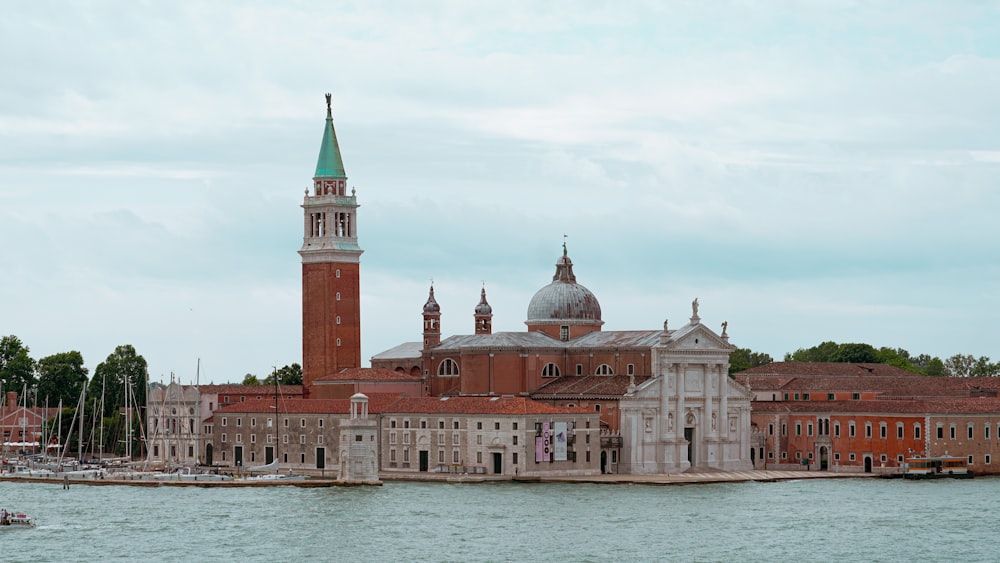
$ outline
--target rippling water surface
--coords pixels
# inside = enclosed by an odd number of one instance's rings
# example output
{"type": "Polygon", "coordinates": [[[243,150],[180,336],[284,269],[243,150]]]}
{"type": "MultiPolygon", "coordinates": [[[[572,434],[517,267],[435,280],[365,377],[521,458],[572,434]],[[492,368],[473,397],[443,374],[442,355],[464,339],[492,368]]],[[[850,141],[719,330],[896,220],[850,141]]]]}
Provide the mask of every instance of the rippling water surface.
{"type": "Polygon", "coordinates": [[[0,559],[7,561],[227,561],[525,561],[1000,561],[997,507],[1000,478],[979,478],[967,481],[945,480],[925,482],[870,479],[810,480],[788,482],[674,486],[490,483],[486,484],[388,483],[383,487],[306,489],[290,487],[227,489],[70,486],[0,482],[0,506],[29,513],[38,520],[38,528],[0,530],[0,559]]]}

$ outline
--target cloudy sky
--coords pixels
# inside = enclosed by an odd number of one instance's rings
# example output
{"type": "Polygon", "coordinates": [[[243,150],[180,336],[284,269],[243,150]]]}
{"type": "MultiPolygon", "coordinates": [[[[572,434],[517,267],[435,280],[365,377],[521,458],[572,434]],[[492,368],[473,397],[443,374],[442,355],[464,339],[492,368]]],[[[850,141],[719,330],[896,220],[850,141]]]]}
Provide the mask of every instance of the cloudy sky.
{"type": "Polygon", "coordinates": [[[775,356],[827,340],[896,347],[943,357],[961,353],[1000,359],[995,319],[1000,303],[1000,103],[1000,13],[993,3],[557,2],[35,2],[10,3],[0,21],[0,334],[19,336],[35,358],[79,349],[90,372],[120,344],[131,344],[148,360],[151,378],[193,381],[200,357],[202,382],[235,381],[301,360],[300,204],[314,172],[325,114],[324,92],[333,92],[335,123],[350,184],[357,188],[362,266],[363,358],[420,336],[420,312],[433,278],[445,335],[472,333],[474,307],[485,282],[497,331],[521,331],[531,295],[550,281],[565,234],[577,276],[601,301],[606,331],[683,325],[697,296],[703,322],[715,328],[727,320],[732,343],[775,356]]]}

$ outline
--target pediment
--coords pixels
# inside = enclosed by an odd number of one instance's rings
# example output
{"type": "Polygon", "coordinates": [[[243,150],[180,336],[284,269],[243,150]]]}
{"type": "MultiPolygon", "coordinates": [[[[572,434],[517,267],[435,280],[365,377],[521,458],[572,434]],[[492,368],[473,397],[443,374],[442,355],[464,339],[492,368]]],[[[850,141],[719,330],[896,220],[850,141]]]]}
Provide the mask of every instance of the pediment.
{"type": "Polygon", "coordinates": [[[663,347],[670,350],[701,351],[722,351],[729,352],[736,348],[702,323],[686,325],[672,334],[670,342],[666,343],[663,347]]]}

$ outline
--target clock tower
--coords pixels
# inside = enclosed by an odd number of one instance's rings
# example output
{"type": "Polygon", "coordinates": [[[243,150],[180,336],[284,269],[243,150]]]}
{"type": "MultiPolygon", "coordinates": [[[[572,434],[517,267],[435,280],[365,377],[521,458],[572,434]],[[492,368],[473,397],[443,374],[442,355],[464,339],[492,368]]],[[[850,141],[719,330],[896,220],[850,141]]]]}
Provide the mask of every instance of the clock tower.
{"type": "Polygon", "coordinates": [[[363,251],[358,245],[357,230],[357,200],[353,188],[347,193],[347,179],[333,123],[330,94],[326,93],[327,115],[312,188],[306,192],[302,207],[304,211],[304,240],[299,253],[302,259],[302,330],[303,356],[302,360],[304,393],[308,396],[312,382],[318,378],[337,373],[343,369],[360,367],[361,360],[360,339],[360,257],[363,251]]]}

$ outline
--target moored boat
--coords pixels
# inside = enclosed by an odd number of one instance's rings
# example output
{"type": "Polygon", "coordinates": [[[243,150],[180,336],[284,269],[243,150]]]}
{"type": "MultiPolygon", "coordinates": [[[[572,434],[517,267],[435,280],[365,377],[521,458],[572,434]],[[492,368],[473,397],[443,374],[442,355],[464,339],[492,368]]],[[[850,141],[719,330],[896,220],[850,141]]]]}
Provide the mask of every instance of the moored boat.
{"type": "Polygon", "coordinates": [[[941,456],[937,457],[915,457],[906,459],[906,470],[903,478],[912,479],[959,478],[973,478],[973,473],[965,458],[956,456],[941,456]]]}

